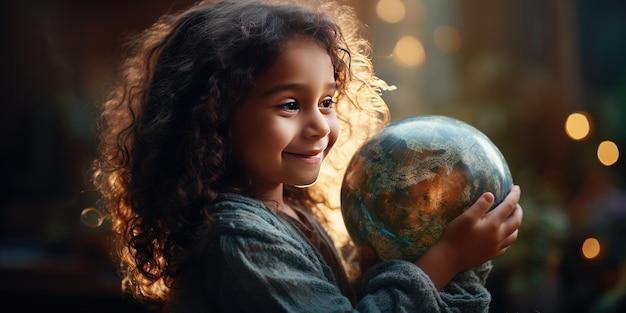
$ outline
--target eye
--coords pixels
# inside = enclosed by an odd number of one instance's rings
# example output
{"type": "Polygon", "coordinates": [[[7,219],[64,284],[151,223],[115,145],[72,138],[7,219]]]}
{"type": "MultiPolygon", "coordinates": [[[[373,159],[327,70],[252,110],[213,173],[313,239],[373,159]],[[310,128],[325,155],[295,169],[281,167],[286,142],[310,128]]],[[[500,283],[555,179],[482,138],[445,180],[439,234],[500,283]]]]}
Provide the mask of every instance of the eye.
{"type": "Polygon", "coordinates": [[[335,101],[331,98],[326,98],[318,105],[321,108],[319,109],[330,110],[334,107],[335,101]]]}
{"type": "Polygon", "coordinates": [[[288,101],[290,102],[283,103],[278,105],[277,108],[278,108],[285,111],[295,111],[299,109],[299,108],[298,104],[294,101],[288,101]]]}

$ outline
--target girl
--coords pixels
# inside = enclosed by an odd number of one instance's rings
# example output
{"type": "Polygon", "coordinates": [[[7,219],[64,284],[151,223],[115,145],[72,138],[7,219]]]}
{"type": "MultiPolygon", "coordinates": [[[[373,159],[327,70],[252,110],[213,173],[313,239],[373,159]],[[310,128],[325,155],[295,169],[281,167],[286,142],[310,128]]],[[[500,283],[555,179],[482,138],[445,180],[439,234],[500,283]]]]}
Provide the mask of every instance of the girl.
{"type": "Polygon", "coordinates": [[[352,9],[339,3],[318,1],[227,0],[214,3],[200,2],[182,13],[165,16],[137,40],[123,66],[119,83],[104,105],[101,120],[101,155],[94,175],[112,222],[115,246],[123,279],[122,288],[140,301],[168,312],[237,312],[454,311],[487,311],[491,296],[483,286],[490,260],[501,255],[516,238],[522,214],[518,203],[520,192],[516,185],[504,202],[487,214],[494,197],[488,192],[448,226],[441,239],[416,263],[400,260],[377,262],[371,249],[363,248],[361,287],[355,294],[342,261],[323,226],[330,226],[323,213],[335,208],[341,173],[354,149],[388,121],[388,110],[379,93],[388,86],[373,76],[367,41],[359,35],[359,24],[352,9]]]}

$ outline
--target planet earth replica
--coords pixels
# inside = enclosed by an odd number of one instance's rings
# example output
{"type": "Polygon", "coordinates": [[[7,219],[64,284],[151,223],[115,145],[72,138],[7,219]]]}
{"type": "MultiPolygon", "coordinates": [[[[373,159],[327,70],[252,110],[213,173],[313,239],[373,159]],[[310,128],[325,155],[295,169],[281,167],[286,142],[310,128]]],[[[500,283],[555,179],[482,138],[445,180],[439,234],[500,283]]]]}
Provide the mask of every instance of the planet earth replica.
{"type": "Polygon", "coordinates": [[[513,186],[512,178],[508,165],[500,151],[487,136],[469,124],[450,117],[437,115],[422,115],[401,120],[389,124],[357,150],[350,162],[344,175],[341,190],[341,211],[347,231],[356,245],[373,247],[381,259],[401,259],[415,261],[432,245],[438,240],[447,224],[467,209],[485,192],[492,192],[495,197],[494,207],[501,202],[513,186]]]}

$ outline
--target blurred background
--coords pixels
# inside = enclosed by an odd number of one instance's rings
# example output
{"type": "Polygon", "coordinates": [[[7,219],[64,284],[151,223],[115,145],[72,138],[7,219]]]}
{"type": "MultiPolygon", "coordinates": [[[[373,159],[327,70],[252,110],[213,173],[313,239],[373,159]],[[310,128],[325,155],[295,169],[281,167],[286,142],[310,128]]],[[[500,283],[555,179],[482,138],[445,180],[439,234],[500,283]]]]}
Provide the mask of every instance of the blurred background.
{"type": "MultiPolygon", "coordinates": [[[[619,0],[572,1],[442,0],[350,0],[367,27],[373,46],[373,58],[377,75],[398,89],[384,94],[395,120],[419,114],[443,114],[463,120],[487,134],[506,157],[515,182],[523,188],[522,204],[525,214],[518,241],[496,262],[487,286],[493,294],[492,312],[626,312],[626,196],[624,152],[626,145],[626,2],[619,0]]],[[[151,25],[163,13],[185,7],[193,1],[47,0],[0,2],[0,95],[0,303],[18,305],[23,313],[56,307],[67,312],[141,312],[132,300],[120,297],[119,279],[107,255],[102,237],[105,229],[88,227],[81,220],[81,211],[95,205],[97,196],[89,184],[87,171],[95,154],[94,122],[98,113],[95,108],[109,90],[123,40],[151,25]]]]}

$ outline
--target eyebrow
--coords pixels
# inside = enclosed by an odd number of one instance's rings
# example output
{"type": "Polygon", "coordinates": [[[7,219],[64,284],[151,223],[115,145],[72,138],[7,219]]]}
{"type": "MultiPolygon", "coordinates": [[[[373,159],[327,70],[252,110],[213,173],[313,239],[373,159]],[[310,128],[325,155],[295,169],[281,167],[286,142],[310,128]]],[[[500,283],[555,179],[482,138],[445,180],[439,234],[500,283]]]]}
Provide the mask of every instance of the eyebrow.
{"type": "MultiPolygon", "coordinates": [[[[305,84],[291,83],[293,84],[288,84],[278,85],[271,88],[263,92],[259,97],[263,97],[267,96],[287,90],[295,90],[300,89],[306,86],[305,84]]],[[[331,82],[326,85],[328,89],[331,89],[336,90],[337,86],[336,82],[331,82]]]]}

